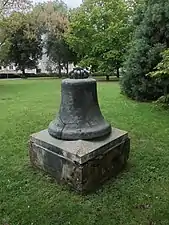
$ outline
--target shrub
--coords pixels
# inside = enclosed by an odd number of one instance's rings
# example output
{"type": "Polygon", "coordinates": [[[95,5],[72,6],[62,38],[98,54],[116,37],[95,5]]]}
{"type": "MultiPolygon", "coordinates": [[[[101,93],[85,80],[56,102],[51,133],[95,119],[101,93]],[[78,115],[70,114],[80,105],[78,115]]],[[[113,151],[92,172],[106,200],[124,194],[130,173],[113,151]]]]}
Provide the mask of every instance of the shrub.
{"type": "Polygon", "coordinates": [[[149,72],[153,71],[154,67],[160,62],[162,58],[160,53],[169,46],[169,15],[168,10],[169,4],[168,0],[150,0],[152,1],[147,1],[146,5],[142,8],[143,12],[142,14],[138,13],[137,21],[140,21],[136,28],[131,46],[126,59],[123,70],[123,75],[121,79],[121,84],[122,92],[128,96],[134,99],[141,100],[154,100],[158,98],[163,95],[163,83],[150,77],[146,76],[149,72]]]}

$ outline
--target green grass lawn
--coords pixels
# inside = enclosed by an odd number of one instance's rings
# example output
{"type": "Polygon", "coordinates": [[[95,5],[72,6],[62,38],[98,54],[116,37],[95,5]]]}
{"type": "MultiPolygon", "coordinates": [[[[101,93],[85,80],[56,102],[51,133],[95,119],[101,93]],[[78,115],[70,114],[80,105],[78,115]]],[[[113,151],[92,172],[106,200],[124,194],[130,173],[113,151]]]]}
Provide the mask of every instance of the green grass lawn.
{"type": "Polygon", "coordinates": [[[169,112],[161,110],[148,103],[138,103],[130,100],[121,95],[118,83],[108,82],[98,83],[98,90],[100,105],[103,113],[107,120],[115,127],[129,131],[131,139],[131,151],[130,158],[127,169],[114,180],[109,181],[93,194],[86,196],[81,196],[69,190],[65,187],[57,185],[51,178],[39,171],[33,169],[29,163],[28,150],[28,142],[30,134],[46,128],[55,115],[59,107],[60,101],[60,80],[20,80],[16,81],[0,81],[0,225],[90,225],[169,225],[169,112]]]}

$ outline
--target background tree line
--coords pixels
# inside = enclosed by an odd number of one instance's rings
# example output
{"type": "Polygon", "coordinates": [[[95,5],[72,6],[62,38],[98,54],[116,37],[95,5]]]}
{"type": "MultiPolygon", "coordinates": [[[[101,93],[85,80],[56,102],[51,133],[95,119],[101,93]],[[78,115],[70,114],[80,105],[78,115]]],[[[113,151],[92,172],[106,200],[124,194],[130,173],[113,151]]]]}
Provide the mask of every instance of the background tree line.
{"type": "Polygon", "coordinates": [[[62,1],[57,0],[34,5],[29,0],[7,1],[4,0],[0,9],[0,60],[1,64],[14,63],[18,69],[22,70],[24,75],[25,68],[32,68],[37,66],[38,60],[42,55],[42,49],[44,47],[52,65],[56,66],[60,74],[62,68],[68,69],[68,63],[74,63],[86,67],[90,67],[93,73],[104,75],[108,80],[110,75],[115,75],[120,78],[122,92],[133,99],[142,100],[155,100],[164,95],[167,102],[168,91],[168,87],[169,27],[169,0],[84,0],[80,7],[73,9],[68,9],[67,5],[62,1]],[[42,35],[46,36],[42,41],[42,35]]]}
{"type": "Polygon", "coordinates": [[[1,65],[8,65],[12,63],[16,66],[17,70],[21,70],[24,78],[26,76],[25,69],[30,69],[37,68],[39,60],[44,52],[47,55],[49,59],[48,67],[53,67],[53,69],[58,69],[60,75],[61,75],[61,71],[64,67],[68,72],[68,63],[76,62],[76,55],[66,42],[64,36],[65,33],[68,28],[68,20],[69,12],[67,6],[61,1],[54,1],[46,2],[35,5],[27,1],[21,0],[17,2],[13,1],[4,2],[1,9],[0,28],[0,61],[1,65]],[[45,49],[45,52],[42,51],[45,49]]]}

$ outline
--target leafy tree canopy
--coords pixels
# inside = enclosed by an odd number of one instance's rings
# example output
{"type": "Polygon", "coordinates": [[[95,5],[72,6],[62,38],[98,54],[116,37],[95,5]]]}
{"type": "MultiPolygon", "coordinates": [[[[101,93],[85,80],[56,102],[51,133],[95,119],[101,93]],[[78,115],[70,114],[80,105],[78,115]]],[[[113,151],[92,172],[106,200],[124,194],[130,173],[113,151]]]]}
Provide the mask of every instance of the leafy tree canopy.
{"type": "Polygon", "coordinates": [[[81,61],[81,65],[92,66],[92,69],[96,71],[100,71],[108,73],[112,72],[115,69],[118,73],[120,67],[123,60],[123,55],[126,50],[127,43],[129,42],[130,25],[129,16],[129,8],[127,4],[122,0],[85,0],[82,5],[78,8],[72,11],[70,15],[70,25],[66,37],[68,43],[78,55],[78,57],[81,61]]]}
{"type": "Polygon", "coordinates": [[[31,8],[32,4],[33,3],[29,0],[1,0],[0,3],[0,18],[6,16],[7,16],[13,12],[16,11],[20,11],[24,12],[31,8]]]}
{"type": "Polygon", "coordinates": [[[45,41],[45,45],[47,56],[48,56],[51,63],[55,65],[55,68],[59,70],[59,74],[61,74],[61,69],[66,68],[68,72],[68,63],[71,63],[76,61],[76,54],[71,50],[69,46],[65,41],[64,34],[68,27],[69,22],[68,17],[68,9],[64,2],[62,1],[53,1],[45,3],[39,4],[35,7],[34,12],[34,13],[39,16],[37,18],[41,25],[42,29],[42,33],[45,33],[46,36],[45,41]]]}
{"type": "Polygon", "coordinates": [[[1,29],[6,36],[6,38],[2,45],[1,44],[0,59],[1,63],[5,64],[6,65],[12,63],[14,63],[18,70],[22,70],[24,76],[25,74],[25,69],[27,68],[31,68],[29,69],[35,68],[42,53],[42,46],[41,35],[37,27],[36,22],[36,21],[32,19],[31,13],[24,14],[19,12],[16,12],[5,18],[1,21],[2,23],[1,29]]]}

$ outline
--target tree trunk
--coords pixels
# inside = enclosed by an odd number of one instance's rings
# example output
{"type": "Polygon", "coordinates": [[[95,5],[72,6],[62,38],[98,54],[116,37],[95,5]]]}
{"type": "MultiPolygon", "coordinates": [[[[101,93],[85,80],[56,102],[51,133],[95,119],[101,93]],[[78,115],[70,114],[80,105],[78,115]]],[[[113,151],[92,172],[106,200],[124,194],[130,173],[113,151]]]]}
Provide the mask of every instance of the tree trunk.
{"type": "Polygon", "coordinates": [[[119,68],[116,68],[117,72],[117,78],[119,78],[120,77],[119,68]]]}
{"type": "Polygon", "coordinates": [[[165,103],[169,102],[168,101],[168,90],[169,84],[168,80],[165,80],[164,83],[164,91],[165,103]]]}
{"type": "Polygon", "coordinates": [[[25,79],[27,78],[24,67],[22,70],[22,78],[25,79]]]}
{"type": "Polygon", "coordinates": [[[109,75],[106,75],[106,81],[107,81],[111,80],[109,79],[109,75]]]}
{"type": "Polygon", "coordinates": [[[58,63],[59,74],[59,78],[63,77],[62,76],[61,71],[61,64],[60,59],[58,63]]]}
{"type": "Polygon", "coordinates": [[[66,72],[68,76],[69,70],[69,63],[67,61],[66,66],[66,72]]]}

